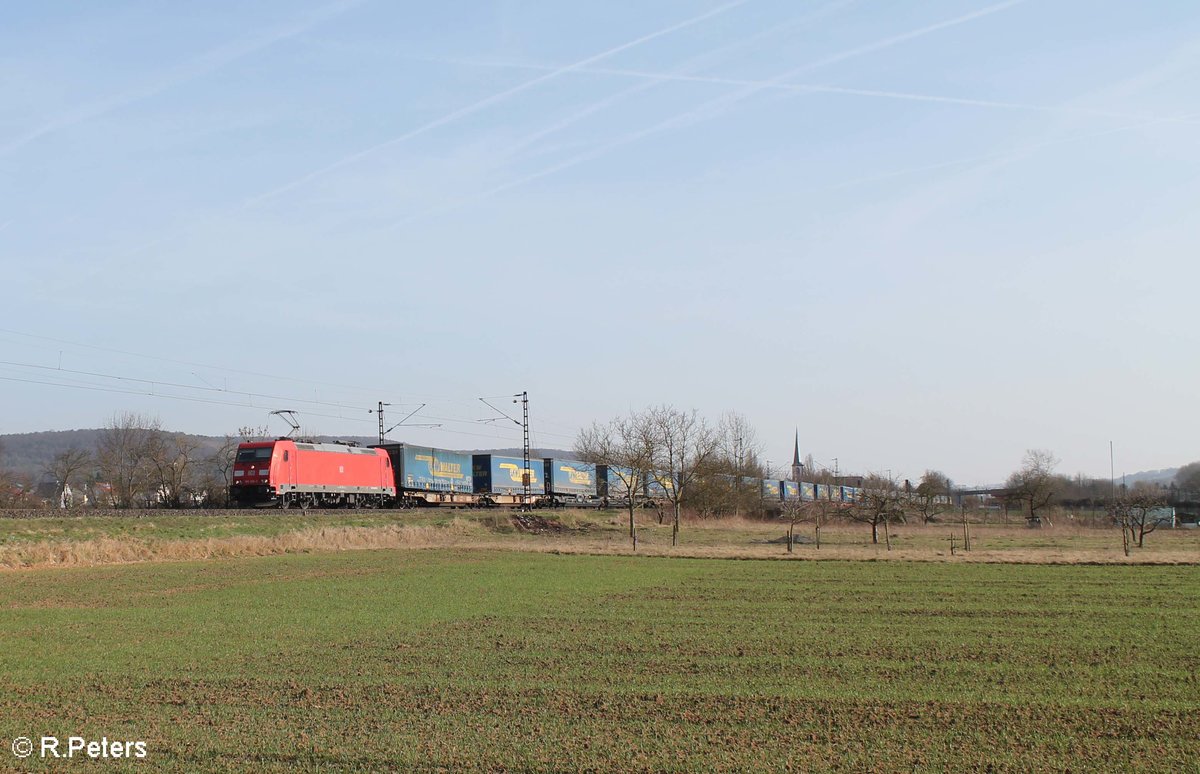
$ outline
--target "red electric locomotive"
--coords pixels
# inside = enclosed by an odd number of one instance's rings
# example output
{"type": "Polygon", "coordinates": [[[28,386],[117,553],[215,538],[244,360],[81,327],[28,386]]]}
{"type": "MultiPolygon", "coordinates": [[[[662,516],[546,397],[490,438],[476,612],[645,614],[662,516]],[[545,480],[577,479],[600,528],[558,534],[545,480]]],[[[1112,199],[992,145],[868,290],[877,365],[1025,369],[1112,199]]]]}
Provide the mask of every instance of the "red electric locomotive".
{"type": "Polygon", "coordinates": [[[396,490],[390,457],[384,450],[331,443],[312,443],[282,439],[274,441],[248,442],[239,445],[234,465],[230,497],[237,506],[278,507],[381,507],[395,500],[396,490]]]}

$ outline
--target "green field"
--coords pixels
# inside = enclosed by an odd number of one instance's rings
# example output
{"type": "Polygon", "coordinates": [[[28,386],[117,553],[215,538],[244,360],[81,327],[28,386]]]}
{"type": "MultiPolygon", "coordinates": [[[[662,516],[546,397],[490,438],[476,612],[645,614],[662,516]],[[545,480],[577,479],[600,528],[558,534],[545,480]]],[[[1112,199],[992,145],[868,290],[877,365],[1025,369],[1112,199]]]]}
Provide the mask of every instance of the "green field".
{"type": "Polygon", "coordinates": [[[9,739],[50,735],[147,741],[146,763],[97,763],[102,769],[379,771],[384,769],[600,770],[1196,770],[1200,751],[1200,567],[983,565],[898,562],[781,562],[566,555],[457,549],[346,552],[0,573],[0,767],[42,770],[37,756],[21,761],[8,755],[9,739]]]}

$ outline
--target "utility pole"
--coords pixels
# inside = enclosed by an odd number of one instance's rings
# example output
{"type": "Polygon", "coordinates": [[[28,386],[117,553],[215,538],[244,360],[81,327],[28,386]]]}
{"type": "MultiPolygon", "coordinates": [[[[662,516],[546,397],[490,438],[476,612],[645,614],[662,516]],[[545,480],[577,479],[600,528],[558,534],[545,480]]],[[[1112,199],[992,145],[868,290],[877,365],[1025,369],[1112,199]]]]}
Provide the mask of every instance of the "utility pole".
{"type": "Polygon", "coordinates": [[[734,486],[735,508],[735,517],[740,516],[740,493],[742,473],[743,452],[742,445],[743,439],[740,433],[735,439],[735,463],[734,486]]]}
{"type": "Polygon", "coordinates": [[[377,410],[378,426],[378,443],[382,446],[385,442],[385,431],[384,408],[385,406],[389,406],[392,404],[379,401],[377,410]]]}
{"type": "Polygon", "coordinates": [[[514,396],[514,404],[517,398],[521,399],[523,414],[522,426],[523,430],[523,474],[522,478],[523,490],[523,507],[529,508],[531,491],[530,470],[530,439],[528,397],[527,390],[514,396]]]}
{"type": "Polygon", "coordinates": [[[480,397],[479,401],[496,412],[500,416],[481,419],[481,422],[493,422],[503,418],[511,421],[521,426],[523,431],[523,454],[522,491],[523,497],[522,510],[530,510],[531,488],[530,457],[530,433],[528,399],[527,390],[512,396],[512,403],[522,403],[523,419],[520,421],[502,411],[486,398],[480,397]]]}
{"type": "Polygon", "coordinates": [[[428,404],[421,404],[397,423],[389,428],[385,428],[384,407],[394,405],[380,400],[376,410],[368,410],[368,413],[377,413],[378,423],[378,442],[381,447],[386,441],[386,437],[387,433],[403,425],[407,427],[432,428],[442,427],[440,423],[427,423],[411,425],[406,425],[407,421],[428,404]]]}
{"type": "Polygon", "coordinates": [[[1113,441],[1110,440],[1110,496],[1114,504],[1116,499],[1115,478],[1115,461],[1113,445],[1113,441]]]}

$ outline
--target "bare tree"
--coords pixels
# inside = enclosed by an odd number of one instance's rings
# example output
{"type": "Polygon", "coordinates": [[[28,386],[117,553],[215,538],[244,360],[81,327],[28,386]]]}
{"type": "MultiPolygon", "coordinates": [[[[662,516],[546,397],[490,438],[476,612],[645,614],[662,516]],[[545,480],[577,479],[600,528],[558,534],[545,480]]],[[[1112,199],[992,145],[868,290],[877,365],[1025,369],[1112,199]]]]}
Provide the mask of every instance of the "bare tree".
{"type": "Polygon", "coordinates": [[[153,481],[153,466],[151,457],[161,431],[159,419],[132,412],[121,412],[113,416],[102,431],[97,444],[97,461],[101,472],[107,479],[112,488],[113,505],[120,508],[132,508],[139,495],[146,494],[153,481]]]}
{"type": "Polygon", "coordinates": [[[46,467],[45,472],[57,482],[60,502],[66,499],[64,496],[67,490],[81,490],[80,474],[92,464],[92,456],[89,451],[72,446],[68,449],[56,455],[46,467]]]}
{"type": "Polygon", "coordinates": [[[171,508],[181,508],[193,489],[195,468],[201,446],[197,439],[183,434],[175,434],[171,436],[161,433],[155,433],[151,438],[147,456],[153,471],[158,493],[164,504],[171,508]]]}
{"type": "Polygon", "coordinates": [[[743,500],[748,499],[755,505],[759,504],[761,494],[757,491],[744,492],[743,477],[762,478],[762,472],[758,462],[763,448],[755,429],[744,415],[731,411],[724,414],[716,430],[716,439],[719,447],[714,451],[721,456],[726,464],[721,466],[729,469],[728,474],[732,476],[732,490],[733,510],[735,515],[740,515],[744,505],[743,500]]]}
{"type": "Polygon", "coordinates": [[[819,549],[821,544],[821,528],[828,520],[830,512],[836,507],[832,502],[824,500],[815,500],[807,501],[797,497],[784,500],[781,507],[781,518],[788,521],[787,546],[788,553],[792,553],[795,540],[795,529],[798,524],[809,523],[813,524],[815,548],[819,549]]]}
{"type": "Polygon", "coordinates": [[[1041,517],[1038,512],[1050,504],[1062,485],[1062,479],[1053,473],[1059,460],[1048,450],[1028,450],[1025,455],[1022,468],[1010,475],[1006,485],[1009,491],[1009,497],[1022,503],[1027,512],[1027,520],[1031,526],[1041,525],[1041,517]]]}
{"type": "Polygon", "coordinates": [[[0,508],[16,508],[41,507],[40,502],[33,494],[34,489],[32,480],[27,476],[16,474],[8,470],[0,469],[0,508]]]}
{"type": "Polygon", "coordinates": [[[944,473],[934,470],[926,470],[914,492],[913,502],[921,514],[924,524],[935,522],[937,516],[949,509],[952,505],[950,500],[951,488],[951,483],[949,479],[944,473]]]}
{"type": "Polygon", "coordinates": [[[648,415],[636,413],[614,419],[606,424],[595,423],[579,432],[575,445],[575,452],[581,460],[599,466],[607,466],[610,470],[610,488],[613,475],[621,478],[623,493],[615,493],[609,488],[608,497],[624,494],[628,513],[630,538],[636,543],[635,509],[638,505],[638,494],[653,469],[655,457],[654,438],[648,415]]]}
{"type": "Polygon", "coordinates": [[[678,545],[681,518],[682,504],[692,484],[703,471],[706,465],[719,448],[719,436],[695,410],[686,411],[666,406],[650,409],[649,420],[656,453],[654,477],[664,489],[673,509],[672,546],[678,545]]]}
{"type": "Polygon", "coordinates": [[[207,503],[222,506],[227,504],[231,482],[231,476],[240,439],[234,436],[226,434],[221,444],[205,460],[207,475],[202,476],[202,486],[206,494],[205,499],[207,503]]]}
{"type": "Polygon", "coordinates": [[[1113,503],[1112,515],[1122,530],[1124,554],[1129,557],[1132,545],[1138,548],[1144,547],[1145,536],[1156,530],[1163,518],[1163,510],[1166,506],[1165,496],[1149,488],[1135,488],[1131,491],[1125,492],[1113,503]]]}
{"type": "Polygon", "coordinates": [[[846,511],[847,516],[855,521],[870,524],[872,529],[872,544],[879,544],[879,527],[883,526],[887,549],[891,549],[889,523],[903,518],[908,500],[897,485],[895,480],[876,474],[865,477],[856,500],[846,511]]]}
{"type": "Polygon", "coordinates": [[[786,544],[788,553],[792,553],[795,540],[795,529],[797,524],[805,521],[808,514],[805,503],[798,498],[783,500],[780,516],[788,522],[788,528],[786,544]]]}
{"type": "Polygon", "coordinates": [[[238,428],[237,435],[241,442],[250,442],[271,440],[276,437],[271,428],[266,425],[260,426],[243,426],[238,428]]]}

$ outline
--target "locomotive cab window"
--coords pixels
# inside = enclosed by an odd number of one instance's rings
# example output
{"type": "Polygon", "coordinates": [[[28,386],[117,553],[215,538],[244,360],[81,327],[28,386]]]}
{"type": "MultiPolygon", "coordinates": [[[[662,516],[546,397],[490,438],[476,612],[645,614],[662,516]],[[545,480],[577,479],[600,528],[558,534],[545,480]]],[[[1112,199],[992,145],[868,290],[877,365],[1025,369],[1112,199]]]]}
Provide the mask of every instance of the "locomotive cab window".
{"type": "Polygon", "coordinates": [[[240,450],[237,455],[236,461],[241,463],[258,461],[259,460],[270,459],[272,452],[272,447],[264,447],[262,448],[250,448],[240,450]]]}

